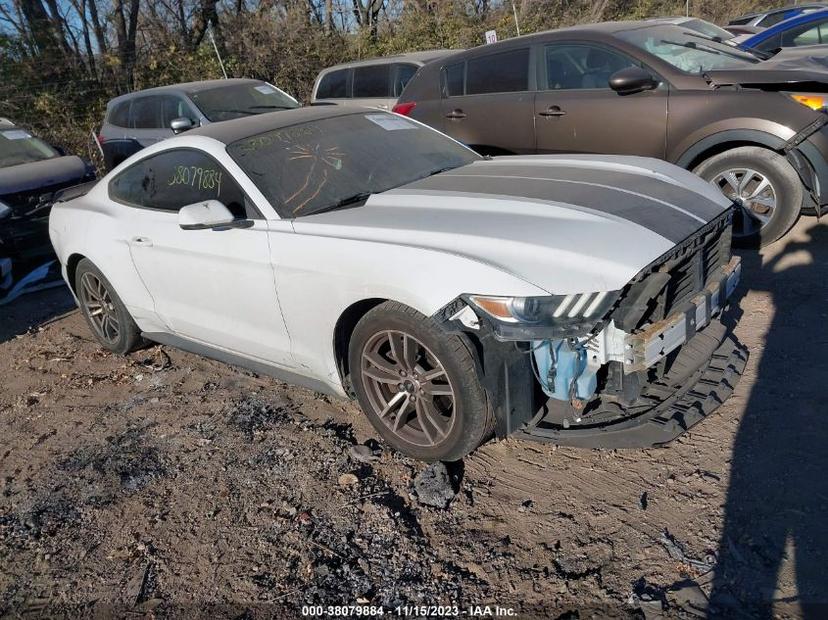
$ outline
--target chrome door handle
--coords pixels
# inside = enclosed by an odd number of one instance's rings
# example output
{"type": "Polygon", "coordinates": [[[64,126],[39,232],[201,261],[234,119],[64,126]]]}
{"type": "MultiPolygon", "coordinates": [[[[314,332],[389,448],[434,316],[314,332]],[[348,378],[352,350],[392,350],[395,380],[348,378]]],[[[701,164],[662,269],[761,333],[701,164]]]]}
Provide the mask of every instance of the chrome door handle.
{"type": "Polygon", "coordinates": [[[132,238],[130,243],[134,246],[147,247],[152,247],[153,244],[151,240],[145,237],[136,236],[132,238]]]}
{"type": "Polygon", "coordinates": [[[456,109],[451,112],[445,115],[446,118],[453,119],[461,119],[466,118],[467,115],[460,109],[456,109]]]}
{"type": "Polygon", "coordinates": [[[547,110],[539,112],[539,115],[546,117],[560,117],[566,115],[566,112],[558,106],[550,106],[547,110]]]}

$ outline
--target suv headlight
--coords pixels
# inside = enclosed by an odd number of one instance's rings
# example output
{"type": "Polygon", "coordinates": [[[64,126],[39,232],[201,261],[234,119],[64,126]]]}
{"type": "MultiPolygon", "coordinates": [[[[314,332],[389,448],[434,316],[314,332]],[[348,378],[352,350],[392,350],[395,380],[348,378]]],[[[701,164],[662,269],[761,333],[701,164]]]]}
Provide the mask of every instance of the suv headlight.
{"type": "Polygon", "coordinates": [[[493,320],[496,337],[503,340],[529,340],[556,339],[587,334],[599,324],[618,299],[621,291],[610,291],[536,297],[509,297],[470,295],[466,298],[472,306],[482,311],[493,320]]]}

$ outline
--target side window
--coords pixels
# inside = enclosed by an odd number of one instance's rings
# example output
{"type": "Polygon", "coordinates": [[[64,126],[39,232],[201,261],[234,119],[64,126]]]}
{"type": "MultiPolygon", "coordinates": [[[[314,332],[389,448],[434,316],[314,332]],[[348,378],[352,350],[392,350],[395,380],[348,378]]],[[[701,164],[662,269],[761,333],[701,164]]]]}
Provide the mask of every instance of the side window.
{"type": "Polygon", "coordinates": [[[821,35],[825,32],[826,20],[818,23],[810,23],[782,33],[781,47],[817,45],[828,41],[821,35]]]}
{"type": "Polygon", "coordinates": [[[487,55],[468,60],[466,78],[466,94],[478,94],[502,92],[528,91],[529,58],[529,48],[487,55]]]}
{"type": "Polygon", "coordinates": [[[459,63],[447,66],[444,70],[445,90],[446,96],[460,96],[465,93],[464,84],[465,66],[465,62],[459,63]]]}
{"type": "Polygon", "coordinates": [[[108,122],[112,125],[125,128],[128,127],[129,119],[129,112],[131,101],[127,100],[116,105],[110,114],[108,122]]]}
{"type": "Polygon", "coordinates": [[[373,98],[388,97],[390,90],[390,72],[392,65],[388,64],[377,65],[354,68],[352,93],[354,98],[373,98]]]}
{"type": "Polygon", "coordinates": [[[202,152],[189,149],[167,151],[145,158],[118,175],[109,184],[109,195],[113,200],[132,206],[175,212],[183,206],[215,198],[225,204],[237,219],[244,219],[253,215],[242,190],[214,159],[202,152]]]}
{"type": "Polygon", "coordinates": [[[550,45],[545,47],[545,62],[547,78],[547,89],[552,90],[579,89],[608,89],[610,77],[616,72],[627,67],[638,66],[636,62],[618,53],[599,47],[584,45],[550,45]]]}
{"type": "Polygon", "coordinates": [[[340,98],[347,98],[347,80],[349,70],[345,69],[331,72],[327,74],[322,78],[318,87],[316,97],[317,99],[340,98]]]}
{"type": "Polygon", "coordinates": [[[419,67],[411,64],[399,64],[395,66],[395,74],[393,86],[393,96],[398,97],[401,95],[406,85],[415,74],[419,67]]]}
{"type": "Polygon", "coordinates": [[[756,25],[764,28],[768,28],[796,15],[798,13],[794,11],[780,11],[771,14],[760,20],[756,25]]]}
{"type": "Polygon", "coordinates": [[[161,111],[161,120],[163,128],[169,128],[171,121],[177,118],[186,117],[195,120],[194,115],[185,101],[178,97],[171,95],[159,96],[159,100],[161,111]]]}
{"type": "Polygon", "coordinates": [[[130,127],[138,129],[155,128],[163,128],[161,114],[160,97],[153,96],[151,97],[144,97],[135,99],[132,104],[130,111],[130,127]]]}

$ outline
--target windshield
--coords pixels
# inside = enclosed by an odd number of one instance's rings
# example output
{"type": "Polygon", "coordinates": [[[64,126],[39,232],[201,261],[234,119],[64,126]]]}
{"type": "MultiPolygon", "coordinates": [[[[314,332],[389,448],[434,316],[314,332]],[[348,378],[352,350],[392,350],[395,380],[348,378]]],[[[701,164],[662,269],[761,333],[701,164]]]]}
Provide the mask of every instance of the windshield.
{"type": "Polygon", "coordinates": [[[701,34],[680,26],[670,25],[660,25],[618,32],[615,36],[646,51],[682,71],[693,74],[700,74],[714,70],[743,68],[759,62],[755,57],[732,46],[714,41],[701,34]]]}
{"type": "Polygon", "coordinates": [[[39,139],[34,137],[26,131],[18,128],[0,130],[0,167],[5,167],[34,162],[58,157],[59,155],[54,149],[39,139]]]}
{"type": "Polygon", "coordinates": [[[299,103],[287,94],[272,85],[261,83],[232,83],[208,89],[189,92],[189,96],[209,121],[214,122],[222,121],[284,109],[291,109],[300,107],[299,103]]]}
{"type": "Polygon", "coordinates": [[[282,218],[293,218],[363,203],[369,195],[394,188],[444,170],[459,167],[480,159],[474,152],[437,132],[397,115],[378,112],[354,114],[323,119],[282,128],[240,140],[227,146],[228,153],[248,175],[267,198],[282,218]]]}
{"type": "Polygon", "coordinates": [[[679,24],[683,28],[698,32],[710,38],[718,39],[724,41],[731,39],[734,36],[726,30],[716,25],[701,19],[692,19],[679,24]]]}

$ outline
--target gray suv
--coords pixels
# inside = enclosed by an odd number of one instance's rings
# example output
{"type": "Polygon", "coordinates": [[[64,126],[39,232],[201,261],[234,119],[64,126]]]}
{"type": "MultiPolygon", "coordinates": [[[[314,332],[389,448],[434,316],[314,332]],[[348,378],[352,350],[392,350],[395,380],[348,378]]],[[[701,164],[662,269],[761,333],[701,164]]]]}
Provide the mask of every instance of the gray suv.
{"type": "Polygon", "coordinates": [[[295,99],[275,86],[259,80],[247,79],[224,79],[177,84],[139,91],[120,96],[109,101],[103,125],[98,139],[108,171],[142,148],[191,128],[210,123],[223,121],[261,113],[301,107],[295,99]]]}

